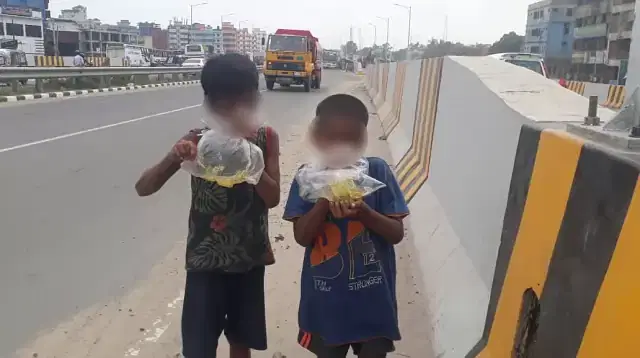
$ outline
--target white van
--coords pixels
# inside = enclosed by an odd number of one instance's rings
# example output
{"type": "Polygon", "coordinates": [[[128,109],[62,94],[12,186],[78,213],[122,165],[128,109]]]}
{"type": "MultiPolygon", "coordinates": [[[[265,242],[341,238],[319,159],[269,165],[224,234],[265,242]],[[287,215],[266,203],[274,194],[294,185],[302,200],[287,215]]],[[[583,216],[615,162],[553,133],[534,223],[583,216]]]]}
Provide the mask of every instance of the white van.
{"type": "Polygon", "coordinates": [[[503,61],[522,67],[529,69],[542,75],[548,78],[548,74],[542,56],[537,54],[527,53],[500,53],[491,55],[489,56],[503,61]]]}

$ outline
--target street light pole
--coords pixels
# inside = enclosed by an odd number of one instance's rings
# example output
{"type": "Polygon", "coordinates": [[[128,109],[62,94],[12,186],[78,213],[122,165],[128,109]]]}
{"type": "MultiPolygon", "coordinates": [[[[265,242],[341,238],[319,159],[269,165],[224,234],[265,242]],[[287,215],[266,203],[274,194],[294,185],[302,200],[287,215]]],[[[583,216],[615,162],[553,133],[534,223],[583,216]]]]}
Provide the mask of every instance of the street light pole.
{"type": "Polygon", "coordinates": [[[387,54],[388,56],[388,47],[390,46],[389,41],[390,20],[390,17],[382,17],[378,16],[379,19],[386,21],[386,42],[383,46],[385,61],[389,60],[388,59],[387,54]]]}
{"type": "Polygon", "coordinates": [[[191,35],[193,24],[193,8],[199,6],[205,5],[209,4],[206,2],[202,2],[204,3],[191,4],[189,5],[190,9],[190,22],[188,36],[188,42],[190,45],[191,41],[191,35]]]}
{"type": "Polygon", "coordinates": [[[371,23],[368,24],[373,27],[374,31],[374,36],[373,45],[375,48],[377,41],[377,26],[375,24],[371,23]]]}
{"type": "Polygon", "coordinates": [[[395,3],[394,5],[401,7],[407,10],[408,12],[408,28],[407,43],[406,56],[406,60],[410,60],[410,56],[411,56],[410,52],[411,42],[411,28],[412,12],[412,8],[413,7],[395,3]]]}

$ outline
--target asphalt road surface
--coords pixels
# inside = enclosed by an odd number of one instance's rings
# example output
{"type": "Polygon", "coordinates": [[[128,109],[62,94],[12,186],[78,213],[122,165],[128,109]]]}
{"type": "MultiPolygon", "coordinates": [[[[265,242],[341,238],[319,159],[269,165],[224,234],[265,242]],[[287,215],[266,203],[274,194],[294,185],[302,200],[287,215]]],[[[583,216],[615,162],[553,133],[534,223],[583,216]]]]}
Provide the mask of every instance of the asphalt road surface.
{"type": "MultiPolygon", "coordinates": [[[[202,93],[199,85],[70,98],[5,104],[0,106],[0,228],[2,232],[0,239],[0,357],[31,357],[37,353],[39,358],[114,357],[175,357],[179,349],[179,308],[183,278],[182,262],[187,223],[189,193],[188,176],[182,172],[154,196],[142,199],[135,194],[133,186],[143,169],[160,159],[187,130],[200,126],[202,93]],[[149,349],[144,346],[155,342],[160,348],[149,349]]],[[[326,70],[322,88],[306,94],[300,86],[263,93],[261,116],[280,133],[285,178],[295,166],[289,157],[300,150],[289,146],[291,142],[298,142],[319,100],[336,91],[345,91],[359,82],[357,76],[326,70]]],[[[301,259],[297,252],[287,264],[277,257],[282,264],[269,274],[291,276],[290,291],[270,287],[290,296],[288,306],[270,313],[270,329],[276,330],[287,324],[290,331],[269,345],[295,344],[295,297],[298,289],[295,282],[301,259]]],[[[284,250],[296,244],[290,240],[277,245],[284,250]]],[[[282,226],[283,234],[292,229],[282,226]]]]}

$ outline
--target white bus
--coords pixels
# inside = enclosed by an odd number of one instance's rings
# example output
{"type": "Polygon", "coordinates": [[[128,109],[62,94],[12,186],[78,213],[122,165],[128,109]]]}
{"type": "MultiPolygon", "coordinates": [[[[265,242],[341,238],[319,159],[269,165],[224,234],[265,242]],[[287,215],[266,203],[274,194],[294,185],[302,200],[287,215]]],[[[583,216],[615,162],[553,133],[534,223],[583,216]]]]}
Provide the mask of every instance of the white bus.
{"type": "Polygon", "coordinates": [[[193,44],[189,44],[185,46],[184,53],[186,57],[201,57],[208,58],[214,55],[214,49],[213,45],[193,44]]]}

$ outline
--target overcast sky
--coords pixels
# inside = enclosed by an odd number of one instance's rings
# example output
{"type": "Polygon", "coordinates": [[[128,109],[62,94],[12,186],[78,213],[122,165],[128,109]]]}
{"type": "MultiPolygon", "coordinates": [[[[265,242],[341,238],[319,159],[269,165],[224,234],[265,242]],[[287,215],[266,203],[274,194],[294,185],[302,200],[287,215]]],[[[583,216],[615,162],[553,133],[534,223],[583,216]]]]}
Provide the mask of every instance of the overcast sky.
{"type": "MultiPolygon", "coordinates": [[[[406,47],[409,11],[394,5],[394,0],[322,0],[305,1],[283,0],[209,0],[207,5],[193,7],[194,21],[219,26],[221,15],[235,13],[225,17],[225,21],[242,22],[242,27],[260,27],[272,31],[278,28],[291,28],[310,29],[320,40],[324,48],[335,48],[349,40],[349,27],[354,26],[354,41],[364,46],[370,46],[374,40],[374,28],[370,23],[377,25],[377,44],[385,43],[386,33],[386,22],[377,17],[390,17],[390,43],[397,48],[406,47]]],[[[445,18],[448,18],[448,40],[469,43],[491,43],[499,38],[504,32],[515,31],[520,34],[524,33],[528,5],[533,0],[396,0],[413,7],[412,42],[424,42],[433,37],[442,38],[445,31],[445,18]]],[[[101,19],[105,23],[115,23],[123,18],[135,23],[142,21],[154,21],[165,27],[173,17],[189,18],[189,4],[203,3],[207,0],[51,0],[52,15],[58,16],[61,9],[79,5],[87,6],[89,17],[101,19]]]]}

